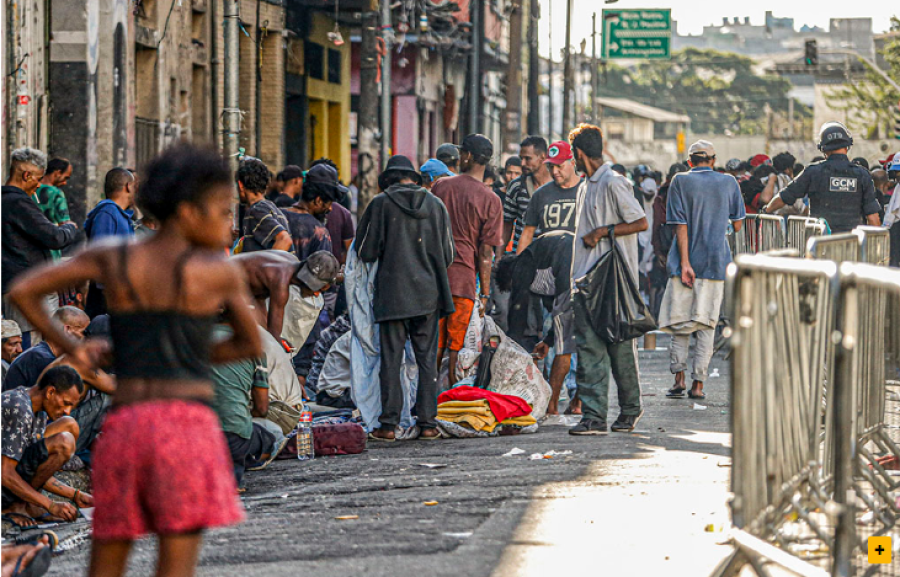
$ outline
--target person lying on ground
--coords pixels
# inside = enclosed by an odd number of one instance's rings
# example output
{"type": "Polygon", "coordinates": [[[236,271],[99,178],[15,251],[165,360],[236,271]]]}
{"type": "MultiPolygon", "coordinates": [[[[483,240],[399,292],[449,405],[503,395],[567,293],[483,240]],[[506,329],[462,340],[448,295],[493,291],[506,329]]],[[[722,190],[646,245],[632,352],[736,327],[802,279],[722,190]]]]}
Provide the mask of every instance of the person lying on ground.
{"type": "Polygon", "coordinates": [[[119,577],[125,573],[133,541],[151,533],[159,536],[157,576],[191,575],[198,559],[205,529],[239,523],[243,518],[227,447],[216,416],[209,405],[214,399],[211,366],[261,356],[262,350],[244,272],[223,254],[231,241],[233,184],[231,171],[217,150],[178,141],[149,163],[137,193],[138,207],[161,222],[157,233],[143,241],[92,246],[65,262],[28,273],[10,288],[10,297],[40,332],[78,361],[92,368],[102,366],[110,350],[114,351],[114,372],[118,382],[113,405],[94,450],[92,469],[95,503],[89,577],[119,577]],[[111,343],[94,340],[83,342],[68,337],[51,320],[42,305],[41,296],[90,279],[104,286],[110,313],[111,343]],[[215,325],[223,318],[234,330],[233,336],[219,342],[211,338],[215,325]]]}
{"type": "MultiPolygon", "coordinates": [[[[213,367],[212,373],[215,395],[212,406],[218,417],[227,442],[232,460],[236,482],[240,488],[246,467],[250,464],[267,460],[274,450],[275,437],[261,425],[253,422],[254,417],[265,418],[268,412],[269,402],[269,392],[268,373],[264,357],[257,359],[245,359],[213,367]]],[[[226,326],[219,325],[214,332],[214,338],[225,338],[231,335],[231,330],[226,326]]]]}
{"type": "MultiPolygon", "coordinates": [[[[3,391],[21,387],[30,387],[34,385],[43,371],[62,353],[59,345],[52,343],[49,339],[43,341],[22,354],[11,364],[6,378],[3,383],[3,391]]],[[[83,340],[86,330],[90,323],[90,319],[85,312],[71,306],[65,306],[59,308],[53,315],[54,322],[61,327],[64,333],[74,339],[83,340]]]]}
{"type": "Polygon", "coordinates": [[[79,433],[78,425],[70,415],[84,390],[84,385],[78,373],[70,367],[54,367],[45,372],[37,384],[29,388],[18,388],[2,393],[2,514],[12,514],[20,525],[34,525],[33,518],[48,512],[52,518],[73,522],[78,514],[76,507],[85,508],[93,506],[93,496],[68,486],[53,477],[74,454],[79,433]],[[41,493],[42,489],[71,501],[75,504],[55,502],[41,493]]]}
{"type": "MultiPolygon", "coordinates": [[[[235,255],[232,260],[241,266],[245,273],[254,299],[257,317],[260,325],[264,327],[278,340],[282,340],[286,309],[292,305],[290,286],[297,287],[303,300],[308,300],[319,295],[336,281],[339,271],[337,260],[330,252],[320,251],[311,255],[308,260],[301,262],[295,255],[282,251],[259,251],[235,255]]],[[[289,344],[302,345],[306,339],[304,335],[302,340],[289,344]]]]}

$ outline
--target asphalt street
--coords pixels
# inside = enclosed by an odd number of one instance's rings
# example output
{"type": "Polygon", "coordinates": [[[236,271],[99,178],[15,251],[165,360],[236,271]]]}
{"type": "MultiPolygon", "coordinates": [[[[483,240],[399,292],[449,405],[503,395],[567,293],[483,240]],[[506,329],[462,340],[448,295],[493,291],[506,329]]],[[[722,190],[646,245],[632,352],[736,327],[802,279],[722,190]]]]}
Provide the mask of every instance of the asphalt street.
{"type": "MultiPolygon", "coordinates": [[[[573,575],[577,574],[706,576],[730,551],[723,531],[728,527],[727,496],[730,467],[727,361],[717,356],[712,365],[720,374],[707,383],[708,400],[700,402],[664,398],[670,383],[667,350],[640,353],[645,415],[634,433],[591,437],[570,437],[565,425],[544,426],[538,434],[486,439],[402,442],[386,445],[373,444],[361,455],[317,459],[313,462],[277,461],[265,471],[248,474],[243,499],[249,518],[241,525],[207,533],[198,575],[209,577],[249,577],[358,575],[368,577],[573,575]],[[530,455],[552,451],[572,453],[534,461],[530,455]],[[503,456],[518,447],[524,454],[503,456]]],[[[85,543],[55,559],[50,576],[84,575],[90,547],[85,543]]],[[[128,576],[152,575],[155,549],[152,538],[136,543],[128,576]]],[[[610,423],[617,415],[613,388],[610,423]]]]}

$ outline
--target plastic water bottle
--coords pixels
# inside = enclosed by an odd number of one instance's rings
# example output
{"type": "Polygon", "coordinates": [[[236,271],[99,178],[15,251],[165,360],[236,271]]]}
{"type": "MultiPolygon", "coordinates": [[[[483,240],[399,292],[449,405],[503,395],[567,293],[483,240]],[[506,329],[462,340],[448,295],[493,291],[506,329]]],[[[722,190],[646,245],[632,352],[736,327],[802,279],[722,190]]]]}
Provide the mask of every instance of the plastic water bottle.
{"type": "Polygon", "coordinates": [[[300,460],[312,460],[315,456],[312,422],[312,413],[304,410],[301,414],[296,431],[295,442],[296,440],[297,458],[300,460]]]}

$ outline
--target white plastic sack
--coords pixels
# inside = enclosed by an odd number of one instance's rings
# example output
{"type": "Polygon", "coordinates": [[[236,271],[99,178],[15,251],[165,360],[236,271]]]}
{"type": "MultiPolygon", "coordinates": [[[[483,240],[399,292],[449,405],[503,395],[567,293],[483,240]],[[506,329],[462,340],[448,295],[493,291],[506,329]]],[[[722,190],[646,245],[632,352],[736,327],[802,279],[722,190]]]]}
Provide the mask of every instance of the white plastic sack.
{"type": "Polygon", "coordinates": [[[492,321],[486,325],[485,335],[490,338],[499,337],[500,343],[491,362],[491,379],[488,390],[498,393],[520,397],[532,406],[532,416],[538,421],[545,416],[552,392],[550,386],[534,363],[530,353],[512,339],[508,337],[492,321]]]}
{"type": "Polygon", "coordinates": [[[280,401],[291,406],[296,406],[302,404],[302,389],[292,364],[291,357],[274,337],[264,327],[259,327],[268,372],[269,394],[270,400],[280,401]]]}
{"type": "Polygon", "coordinates": [[[281,337],[289,342],[292,347],[292,356],[296,355],[304,344],[315,325],[325,302],[321,295],[307,298],[302,297],[301,288],[295,285],[290,285],[290,296],[285,308],[283,325],[281,337]]]}

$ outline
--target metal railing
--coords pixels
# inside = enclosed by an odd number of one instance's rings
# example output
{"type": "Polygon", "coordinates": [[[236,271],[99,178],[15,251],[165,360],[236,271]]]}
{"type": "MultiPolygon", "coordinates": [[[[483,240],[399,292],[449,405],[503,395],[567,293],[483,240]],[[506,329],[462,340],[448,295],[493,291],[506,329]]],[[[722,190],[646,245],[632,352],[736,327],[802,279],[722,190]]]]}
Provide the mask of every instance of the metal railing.
{"type": "MultiPolygon", "coordinates": [[[[836,575],[842,577],[876,574],[867,562],[866,537],[896,533],[900,514],[900,479],[889,471],[900,459],[900,271],[867,263],[743,255],[729,268],[728,279],[732,324],[732,431],[733,435],[732,510],[735,551],[717,570],[716,576],[735,575],[748,563],[759,576],[768,575],[767,564],[779,565],[801,575],[836,575]]],[[[833,242],[812,238],[809,252],[850,261],[862,258],[881,265],[886,255],[880,228],[855,230],[855,254],[846,235],[835,235],[833,242]]],[[[900,575],[900,563],[880,570],[877,575],[900,575]]]]}
{"type": "MultiPolygon", "coordinates": [[[[869,264],[843,263],[840,268],[841,283],[838,314],[836,318],[836,334],[840,335],[834,370],[835,410],[834,500],[840,512],[836,528],[833,569],[834,575],[851,576],[868,569],[866,540],[869,536],[890,534],[900,519],[900,497],[895,493],[900,487],[900,477],[893,477],[885,468],[886,463],[900,461],[898,432],[900,401],[896,393],[900,353],[896,338],[890,344],[885,338],[888,331],[900,331],[900,271],[869,264]]],[[[879,575],[900,575],[900,564],[895,563],[879,575]]]]}
{"type": "Polygon", "coordinates": [[[838,263],[845,262],[858,262],[860,247],[859,249],[860,237],[852,232],[833,235],[823,236],[817,236],[809,239],[807,246],[807,253],[809,257],[816,259],[831,260],[838,263]]]}
{"type": "Polygon", "coordinates": [[[752,214],[747,216],[740,230],[728,236],[729,243],[731,247],[732,254],[735,256],[743,254],[756,254],[758,245],[758,215],[752,214]]]}
{"type": "MultiPolygon", "coordinates": [[[[735,527],[761,539],[772,541],[787,552],[805,548],[813,537],[829,548],[833,540],[827,529],[829,523],[821,514],[827,499],[822,463],[824,438],[833,438],[825,429],[823,399],[829,354],[838,291],[836,263],[805,259],[746,255],[738,257],[737,265],[729,268],[730,317],[735,320],[732,338],[732,431],[733,435],[732,514],[735,527]]],[[[741,556],[753,559],[753,553],[740,548],[741,556]]]]}
{"type": "Polygon", "coordinates": [[[787,248],[792,248],[804,253],[806,249],[808,239],[812,236],[808,225],[814,225],[818,223],[817,219],[800,216],[792,215],[787,217],[786,226],[787,231],[786,242],[787,248]]]}

